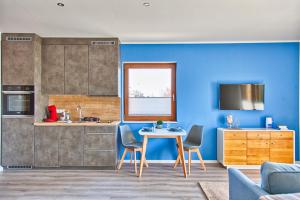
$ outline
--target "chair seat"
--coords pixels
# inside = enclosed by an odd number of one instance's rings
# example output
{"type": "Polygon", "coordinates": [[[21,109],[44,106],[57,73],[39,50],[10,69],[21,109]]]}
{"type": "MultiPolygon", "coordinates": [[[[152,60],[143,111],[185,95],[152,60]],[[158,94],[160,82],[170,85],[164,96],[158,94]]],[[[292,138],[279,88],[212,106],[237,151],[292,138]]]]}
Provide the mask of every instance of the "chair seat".
{"type": "Polygon", "coordinates": [[[191,144],[187,143],[183,143],[184,150],[185,149],[190,149],[199,148],[199,145],[191,144]]]}
{"type": "Polygon", "coordinates": [[[127,148],[142,148],[143,143],[141,142],[132,142],[134,143],[129,143],[125,145],[123,145],[127,148]]]}

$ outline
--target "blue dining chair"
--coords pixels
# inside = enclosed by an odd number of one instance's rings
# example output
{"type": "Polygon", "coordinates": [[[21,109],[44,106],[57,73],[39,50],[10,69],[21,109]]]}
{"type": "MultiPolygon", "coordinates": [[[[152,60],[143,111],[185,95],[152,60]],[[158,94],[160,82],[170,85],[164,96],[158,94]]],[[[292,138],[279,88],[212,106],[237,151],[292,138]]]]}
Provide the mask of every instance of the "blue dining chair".
{"type": "MultiPolygon", "coordinates": [[[[137,167],[136,156],[136,152],[142,152],[142,148],[143,144],[142,142],[138,142],[130,129],[128,125],[122,125],[124,126],[120,126],[120,130],[121,136],[122,146],[124,147],[124,151],[122,157],[118,166],[118,170],[120,170],[124,161],[125,155],[126,157],[127,152],[130,152],[130,166],[132,163],[132,152],[134,155],[134,160],[135,172],[137,175],[137,167]]],[[[146,167],[148,167],[148,164],[145,157],[145,159],[144,162],[146,167]]]]}
{"type": "MultiPolygon", "coordinates": [[[[189,175],[191,171],[191,154],[192,152],[196,152],[200,161],[202,167],[206,172],[206,168],[200,152],[199,149],[202,145],[203,137],[203,126],[197,125],[193,125],[188,134],[186,139],[185,139],[183,143],[184,151],[187,151],[188,153],[188,165],[189,175]]],[[[180,163],[181,161],[179,154],[174,165],[174,168],[176,168],[179,162],[180,163]]]]}

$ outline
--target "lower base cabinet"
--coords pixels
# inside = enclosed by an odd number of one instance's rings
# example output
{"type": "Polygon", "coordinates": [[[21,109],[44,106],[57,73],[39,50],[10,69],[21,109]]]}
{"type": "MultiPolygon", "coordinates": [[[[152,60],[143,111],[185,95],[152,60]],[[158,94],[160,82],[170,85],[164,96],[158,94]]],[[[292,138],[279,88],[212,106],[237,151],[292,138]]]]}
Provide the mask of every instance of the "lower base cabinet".
{"type": "Polygon", "coordinates": [[[85,129],[84,140],[84,166],[91,167],[99,166],[104,167],[111,167],[115,168],[116,164],[116,138],[117,130],[116,126],[104,126],[100,127],[86,127],[85,129]]]}
{"type": "Polygon", "coordinates": [[[2,121],[2,166],[9,167],[16,167],[33,166],[34,161],[33,157],[34,153],[34,133],[33,118],[3,118],[2,121]]]}
{"type": "Polygon", "coordinates": [[[37,167],[59,167],[59,161],[58,157],[59,157],[58,147],[59,143],[60,129],[57,127],[35,127],[35,162],[34,166],[37,167]]]}
{"type": "Polygon", "coordinates": [[[106,167],[115,168],[116,164],[116,142],[117,126],[96,126],[90,127],[78,126],[74,127],[68,126],[35,126],[35,167],[106,167]]]}
{"type": "Polygon", "coordinates": [[[66,166],[66,167],[70,166],[74,167],[79,166],[79,167],[83,166],[83,143],[84,127],[58,127],[62,129],[60,131],[59,150],[59,166],[66,166]]]}

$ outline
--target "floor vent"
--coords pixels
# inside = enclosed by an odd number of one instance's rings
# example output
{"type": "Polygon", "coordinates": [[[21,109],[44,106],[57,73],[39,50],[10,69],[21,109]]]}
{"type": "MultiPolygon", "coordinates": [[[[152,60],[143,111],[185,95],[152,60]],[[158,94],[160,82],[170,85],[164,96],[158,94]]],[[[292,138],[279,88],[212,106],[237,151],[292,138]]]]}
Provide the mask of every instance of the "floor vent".
{"type": "Polygon", "coordinates": [[[7,169],[32,169],[32,166],[31,166],[27,165],[29,166],[25,165],[21,165],[15,166],[17,165],[10,165],[12,166],[7,166],[7,169]]]}
{"type": "Polygon", "coordinates": [[[91,41],[91,45],[114,45],[117,43],[114,41],[91,41]]]}
{"type": "Polygon", "coordinates": [[[26,42],[32,41],[32,37],[26,37],[12,36],[7,36],[6,39],[8,41],[28,41],[26,42]]]}

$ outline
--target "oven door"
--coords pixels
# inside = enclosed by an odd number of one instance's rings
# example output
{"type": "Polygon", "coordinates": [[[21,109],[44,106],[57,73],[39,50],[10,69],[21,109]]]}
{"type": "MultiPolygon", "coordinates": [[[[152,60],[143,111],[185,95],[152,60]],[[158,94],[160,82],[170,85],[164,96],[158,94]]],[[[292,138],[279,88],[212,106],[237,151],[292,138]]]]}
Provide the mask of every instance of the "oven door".
{"type": "Polygon", "coordinates": [[[3,115],[11,116],[12,115],[22,116],[22,115],[26,116],[30,116],[34,115],[34,95],[33,91],[3,91],[3,115]]]}

